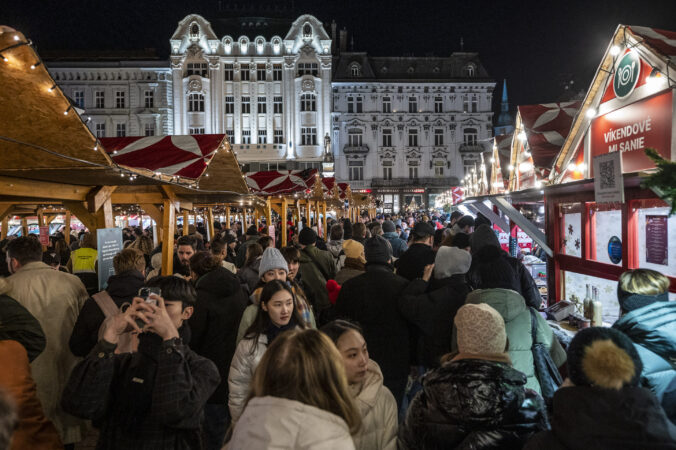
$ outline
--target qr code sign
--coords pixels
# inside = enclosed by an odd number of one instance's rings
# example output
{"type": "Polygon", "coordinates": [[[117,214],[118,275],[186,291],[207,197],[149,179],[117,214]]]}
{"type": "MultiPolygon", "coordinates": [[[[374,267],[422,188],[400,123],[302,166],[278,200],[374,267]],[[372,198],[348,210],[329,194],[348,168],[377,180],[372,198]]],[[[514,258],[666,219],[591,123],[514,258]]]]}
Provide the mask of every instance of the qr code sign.
{"type": "Polygon", "coordinates": [[[609,161],[599,162],[600,176],[600,189],[612,189],[616,187],[615,170],[614,165],[615,161],[609,161]]]}

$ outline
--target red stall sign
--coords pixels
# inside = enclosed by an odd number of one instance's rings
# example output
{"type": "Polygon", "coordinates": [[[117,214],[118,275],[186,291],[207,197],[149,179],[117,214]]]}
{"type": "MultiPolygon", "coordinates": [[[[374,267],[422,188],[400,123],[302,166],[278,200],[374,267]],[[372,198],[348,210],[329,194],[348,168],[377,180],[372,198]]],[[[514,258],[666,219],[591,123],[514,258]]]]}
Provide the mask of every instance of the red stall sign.
{"type": "Polygon", "coordinates": [[[591,126],[591,156],[595,156],[616,151],[622,152],[623,172],[627,173],[654,168],[654,163],[643,153],[646,147],[653,147],[666,159],[671,160],[672,112],[672,90],[628,105],[608,113],[593,120],[591,126]]]}

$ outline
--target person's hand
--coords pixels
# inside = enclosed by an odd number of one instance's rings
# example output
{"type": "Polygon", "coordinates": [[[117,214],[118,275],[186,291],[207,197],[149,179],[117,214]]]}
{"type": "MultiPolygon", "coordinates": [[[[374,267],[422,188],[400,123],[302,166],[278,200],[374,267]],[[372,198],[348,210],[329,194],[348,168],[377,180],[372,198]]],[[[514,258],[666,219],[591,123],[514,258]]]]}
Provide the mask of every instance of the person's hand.
{"type": "Polygon", "coordinates": [[[157,305],[147,304],[151,309],[151,312],[147,313],[146,316],[148,320],[147,324],[143,329],[144,332],[149,331],[159,335],[165,341],[170,339],[179,337],[178,331],[167,311],[164,299],[160,296],[153,295],[152,298],[157,299],[157,305]]]}
{"type": "Polygon", "coordinates": [[[106,341],[115,344],[117,343],[121,334],[131,331],[141,333],[142,331],[136,321],[137,319],[145,323],[149,323],[146,314],[151,311],[148,305],[144,303],[143,299],[137,297],[129,307],[123,312],[107,318],[104,322],[105,326],[102,338],[106,341]]]}
{"type": "Polygon", "coordinates": [[[428,282],[431,278],[435,264],[430,264],[425,266],[424,271],[422,278],[424,281],[428,282]]]}

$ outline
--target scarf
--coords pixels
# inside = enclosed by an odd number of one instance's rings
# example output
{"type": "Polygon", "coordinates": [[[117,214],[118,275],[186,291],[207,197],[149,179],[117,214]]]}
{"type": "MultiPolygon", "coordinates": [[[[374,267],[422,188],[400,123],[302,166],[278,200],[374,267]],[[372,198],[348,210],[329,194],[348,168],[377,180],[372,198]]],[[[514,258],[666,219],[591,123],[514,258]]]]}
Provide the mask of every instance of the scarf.
{"type": "Polygon", "coordinates": [[[279,327],[272,323],[268,327],[265,333],[267,337],[268,341],[267,345],[269,346],[278,335],[286,331],[295,329],[297,327],[297,323],[294,316],[292,315],[289,323],[283,326],[279,327]]]}

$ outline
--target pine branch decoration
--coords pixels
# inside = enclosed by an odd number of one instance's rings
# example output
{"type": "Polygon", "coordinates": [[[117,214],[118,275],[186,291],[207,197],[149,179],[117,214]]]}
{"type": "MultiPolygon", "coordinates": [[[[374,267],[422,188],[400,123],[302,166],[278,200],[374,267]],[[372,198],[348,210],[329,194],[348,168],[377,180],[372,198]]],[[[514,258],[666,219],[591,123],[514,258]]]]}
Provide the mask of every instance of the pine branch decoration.
{"type": "Polygon", "coordinates": [[[646,148],[645,152],[648,157],[655,162],[658,170],[649,176],[642,182],[642,186],[646,188],[654,188],[658,191],[661,198],[669,203],[671,208],[669,214],[670,216],[676,213],[676,162],[667,160],[660,156],[656,149],[652,148],[646,148]]]}

